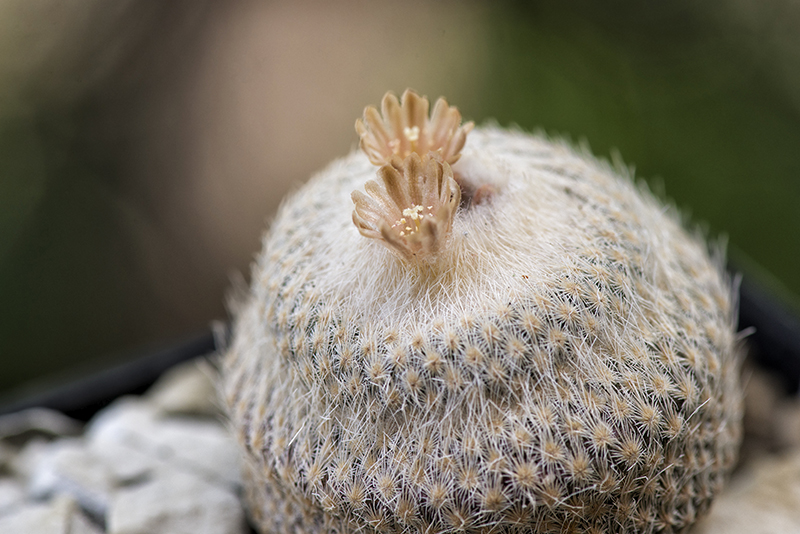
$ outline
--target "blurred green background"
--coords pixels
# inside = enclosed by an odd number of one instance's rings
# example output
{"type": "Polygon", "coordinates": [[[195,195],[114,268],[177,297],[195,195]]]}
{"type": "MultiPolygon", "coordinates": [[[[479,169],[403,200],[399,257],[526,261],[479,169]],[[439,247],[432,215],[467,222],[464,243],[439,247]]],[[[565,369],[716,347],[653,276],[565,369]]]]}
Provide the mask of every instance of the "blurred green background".
{"type": "Polygon", "coordinates": [[[212,320],[226,318],[225,297],[236,271],[246,276],[262,232],[281,198],[328,161],[349,151],[357,141],[352,125],[365,104],[377,104],[384,91],[413,87],[432,98],[443,94],[471,120],[488,120],[587,142],[594,153],[607,158],[616,153],[713,236],[727,235],[733,251],[757,261],[782,297],[791,302],[800,291],[800,4],[791,1],[561,2],[311,2],[92,0],[74,4],[49,0],[9,0],[0,9],[0,396],[40,380],[65,379],[205,328],[212,320]]]}

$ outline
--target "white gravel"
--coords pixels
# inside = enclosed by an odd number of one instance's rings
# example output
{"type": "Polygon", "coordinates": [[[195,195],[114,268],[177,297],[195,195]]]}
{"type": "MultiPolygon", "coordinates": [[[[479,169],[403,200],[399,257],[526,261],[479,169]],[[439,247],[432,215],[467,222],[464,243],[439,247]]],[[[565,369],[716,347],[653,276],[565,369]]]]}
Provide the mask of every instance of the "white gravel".
{"type": "Polygon", "coordinates": [[[81,425],[55,412],[39,409],[0,417],[0,534],[159,534],[241,534],[249,532],[240,500],[241,485],[238,449],[226,431],[216,406],[211,372],[201,364],[191,363],[172,370],[143,397],[123,397],[97,414],[81,433],[81,425]]]}

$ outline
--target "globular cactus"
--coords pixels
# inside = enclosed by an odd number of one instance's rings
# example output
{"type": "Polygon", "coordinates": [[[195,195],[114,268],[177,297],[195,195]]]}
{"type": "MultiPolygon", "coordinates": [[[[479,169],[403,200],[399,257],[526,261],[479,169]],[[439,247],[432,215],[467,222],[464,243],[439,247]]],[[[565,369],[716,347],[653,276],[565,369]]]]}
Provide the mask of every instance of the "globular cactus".
{"type": "Polygon", "coordinates": [[[224,359],[222,389],[229,416],[246,458],[246,485],[251,515],[263,533],[428,532],[632,533],[683,532],[705,513],[735,461],[741,434],[735,299],[719,253],[710,257],[704,239],[685,230],[676,215],[631,180],[625,169],[614,168],[562,142],[491,126],[473,129],[441,99],[429,119],[427,100],[407,91],[400,103],[392,94],[385,97],[382,116],[371,107],[357,124],[363,149],[333,163],[281,206],[253,271],[251,294],[238,311],[233,340],[224,359]]]}

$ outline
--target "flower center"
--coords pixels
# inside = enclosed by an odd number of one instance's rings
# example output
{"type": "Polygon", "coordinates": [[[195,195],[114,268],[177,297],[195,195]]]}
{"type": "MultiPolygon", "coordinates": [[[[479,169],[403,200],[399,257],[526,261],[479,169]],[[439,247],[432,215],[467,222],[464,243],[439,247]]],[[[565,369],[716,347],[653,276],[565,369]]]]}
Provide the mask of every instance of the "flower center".
{"type": "Polygon", "coordinates": [[[416,152],[417,148],[417,143],[419,140],[420,130],[419,126],[415,126],[411,127],[404,127],[403,133],[410,143],[411,147],[410,152],[416,152]]]}
{"type": "Polygon", "coordinates": [[[427,209],[427,216],[429,217],[433,216],[433,206],[429,206],[425,208],[421,205],[414,204],[412,207],[404,209],[402,213],[403,217],[396,221],[392,226],[392,228],[400,227],[400,231],[399,235],[402,237],[407,235],[411,235],[419,231],[420,225],[422,220],[426,215],[423,210],[427,209]]]}

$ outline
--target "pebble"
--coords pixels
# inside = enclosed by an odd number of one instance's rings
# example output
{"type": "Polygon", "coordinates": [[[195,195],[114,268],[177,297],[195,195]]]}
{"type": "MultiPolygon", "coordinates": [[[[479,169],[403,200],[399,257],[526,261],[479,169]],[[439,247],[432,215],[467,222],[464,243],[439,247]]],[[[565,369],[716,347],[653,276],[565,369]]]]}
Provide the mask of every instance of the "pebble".
{"type": "Polygon", "coordinates": [[[21,480],[29,480],[39,465],[47,456],[51,450],[50,443],[41,439],[33,439],[25,444],[9,462],[11,473],[21,480]]]}
{"type": "Polygon", "coordinates": [[[25,500],[25,493],[21,485],[13,479],[6,478],[4,479],[0,479],[0,517],[17,509],[25,500]]]}
{"type": "Polygon", "coordinates": [[[200,474],[212,480],[218,480],[234,488],[241,485],[238,450],[230,435],[218,421],[180,417],[162,419],[151,404],[134,398],[125,398],[114,404],[90,424],[87,435],[90,445],[97,450],[103,450],[109,447],[127,448],[138,454],[145,455],[155,464],[166,462],[200,474]]]}
{"type": "Polygon", "coordinates": [[[213,485],[200,477],[180,472],[164,473],[148,483],[121,490],[116,493],[109,513],[108,534],[192,534],[202,532],[225,534],[241,534],[246,532],[244,514],[238,498],[233,492],[218,485],[213,485]]]}
{"type": "Polygon", "coordinates": [[[216,390],[213,378],[215,372],[205,359],[183,363],[167,371],[156,384],[146,393],[146,399],[153,404],[160,415],[179,415],[202,416],[220,418],[222,413],[216,401],[216,390]]]}
{"type": "Polygon", "coordinates": [[[72,517],[69,534],[105,534],[105,532],[102,528],[91,521],[84,515],[80,513],[76,513],[72,517]]]}
{"type": "Polygon", "coordinates": [[[107,510],[110,497],[117,484],[116,480],[110,468],[80,440],[70,439],[52,443],[46,453],[41,456],[29,480],[29,493],[32,498],[39,500],[45,500],[57,495],[65,494],[75,499],[86,512],[97,518],[103,518],[107,510]]]}
{"type": "Polygon", "coordinates": [[[47,503],[42,504],[36,503],[23,505],[10,514],[0,516],[0,531],[4,534],[72,534],[70,529],[74,515],[80,512],[74,500],[67,496],[60,496],[47,503]]]}
{"type": "Polygon", "coordinates": [[[82,424],[56,411],[43,408],[31,408],[22,411],[0,416],[0,441],[17,445],[21,445],[35,437],[42,437],[48,439],[78,435],[82,429],[82,424]]]}
{"type": "Polygon", "coordinates": [[[761,458],[748,467],[746,471],[738,475],[715,502],[709,516],[696,526],[692,534],[800,534],[800,451],[796,450],[786,456],[761,458]]]}

